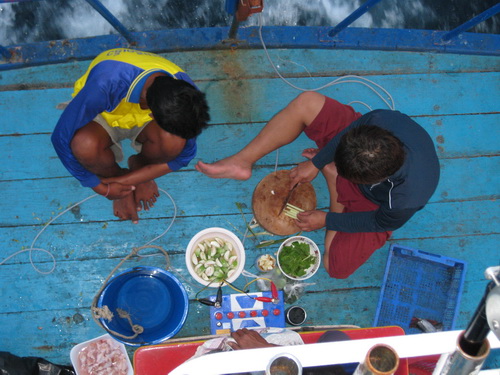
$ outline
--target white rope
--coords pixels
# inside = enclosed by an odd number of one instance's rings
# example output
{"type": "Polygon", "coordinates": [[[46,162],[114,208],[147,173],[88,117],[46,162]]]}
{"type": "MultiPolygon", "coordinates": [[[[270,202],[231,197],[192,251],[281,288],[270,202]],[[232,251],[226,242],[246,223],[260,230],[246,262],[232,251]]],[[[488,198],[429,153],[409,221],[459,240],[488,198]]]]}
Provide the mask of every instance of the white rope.
{"type": "MultiPolygon", "coordinates": [[[[290,86],[300,91],[319,91],[328,87],[335,85],[347,83],[356,83],[361,84],[368,88],[378,96],[391,110],[395,110],[395,104],[392,95],[382,86],[364,77],[353,75],[347,75],[336,79],[320,87],[313,89],[305,89],[295,85],[282,76],[275,65],[270,56],[262,36],[262,15],[260,12],[258,16],[259,22],[259,37],[267,58],[274,70],[281,79],[290,86]],[[382,92],[381,94],[376,88],[380,89],[382,92]],[[386,98],[383,94],[387,95],[387,100],[386,98]]],[[[362,102],[356,101],[354,103],[359,103],[364,105],[369,108],[371,107],[362,102]]]]}
{"type": "MultiPolygon", "coordinates": [[[[47,223],[44,226],[35,237],[29,248],[20,250],[12,254],[0,262],[0,266],[7,262],[10,259],[22,253],[27,252],[29,253],[30,264],[36,272],[46,275],[51,273],[55,270],[57,262],[53,254],[46,249],[34,247],[35,243],[46,229],[51,224],[60,217],[75,207],[80,205],[89,200],[99,196],[99,194],[94,194],[74,204],[63,211],[53,218],[47,223]],[[34,251],[42,252],[49,256],[52,263],[52,267],[49,271],[45,271],[36,266],[32,255],[34,251]]],[[[172,203],[174,208],[173,216],[165,231],[142,246],[143,247],[147,246],[164,236],[170,229],[176,219],[177,209],[175,202],[171,195],[163,189],[158,190],[168,196],[172,203]]],[[[144,257],[149,255],[143,255],[144,257]]]]}

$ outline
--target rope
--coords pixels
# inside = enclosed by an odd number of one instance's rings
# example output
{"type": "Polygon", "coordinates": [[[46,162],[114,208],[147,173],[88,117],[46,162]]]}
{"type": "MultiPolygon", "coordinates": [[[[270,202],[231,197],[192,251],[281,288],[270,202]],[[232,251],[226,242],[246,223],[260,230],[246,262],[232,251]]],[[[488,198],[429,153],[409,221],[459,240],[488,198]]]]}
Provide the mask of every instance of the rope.
{"type": "MultiPolygon", "coordinates": [[[[288,85],[300,91],[318,91],[331,86],[346,83],[358,83],[364,85],[377,95],[391,110],[395,110],[395,104],[392,95],[382,86],[364,77],[353,75],[346,75],[333,80],[330,82],[320,87],[312,89],[304,89],[293,84],[284,77],[282,75],[276,67],[269,54],[262,36],[262,14],[259,12],[258,21],[259,26],[258,31],[260,40],[264,51],[269,62],[279,77],[288,85]],[[381,93],[376,89],[378,88],[383,92],[381,93]],[[387,95],[387,99],[385,98],[383,94],[387,95]]],[[[371,107],[365,103],[358,101],[354,101],[348,104],[355,103],[359,103],[364,105],[371,110],[371,107]]]]}
{"type": "Polygon", "coordinates": [[[120,318],[127,319],[132,331],[134,334],[130,336],[124,335],[104,326],[101,321],[102,318],[110,322],[115,316],[106,304],[102,307],[97,307],[97,303],[100,297],[102,292],[108,284],[109,281],[113,275],[123,264],[127,260],[134,256],[137,256],[140,251],[147,248],[154,248],[160,251],[164,255],[166,263],[165,269],[168,270],[170,267],[170,261],[168,253],[160,246],[152,245],[145,245],[141,247],[135,248],[123,259],[115,267],[108,276],[95,296],[94,296],[91,307],[92,316],[95,322],[101,327],[113,335],[126,339],[132,340],[140,334],[144,332],[144,328],[138,324],[134,324],[128,312],[122,309],[118,308],[116,310],[120,318]]]}
{"type": "MultiPolygon", "coordinates": [[[[0,266],[7,262],[10,259],[24,252],[29,252],[29,258],[32,268],[38,273],[46,275],[50,274],[56,269],[57,262],[52,253],[46,249],[33,247],[36,242],[44,231],[56,220],[67,212],[89,200],[101,195],[99,194],[94,194],[72,205],[47,222],[41,230],[37,234],[32,242],[30,247],[25,249],[20,250],[12,254],[0,262],[0,266]],[[52,266],[50,270],[46,271],[41,270],[40,268],[36,266],[32,256],[33,251],[38,251],[47,254],[52,262],[52,266]]],[[[146,243],[144,246],[148,245],[164,236],[169,231],[175,220],[177,215],[177,207],[174,200],[170,194],[162,189],[158,189],[167,195],[173,204],[174,210],[172,219],[164,232],[146,243]]]]}
{"type": "MultiPolygon", "coordinates": [[[[93,299],[91,306],[92,317],[97,324],[104,329],[112,334],[125,339],[133,339],[143,332],[144,328],[138,324],[134,324],[128,312],[119,308],[115,309],[120,318],[127,319],[134,334],[130,336],[127,336],[114,331],[103,326],[100,319],[111,321],[115,316],[108,306],[97,307],[97,302],[99,297],[114,273],[122,266],[124,262],[134,256],[138,256],[140,251],[147,248],[153,248],[159,250],[164,256],[166,263],[165,269],[176,274],[192,287],[191,283],[187,281],[184,277],[174,270],[170,268],[170,261],[169,256],[166,250],[159,246],[150,244],[162,237],[169,231],[175,220],[177,215],[177,208],[174,200],[169,193],[162,189],[158,189],[169,197],[174,207],[174,211],[172,219],[166,229],[159,235],[140,247],[133,248],[131,252],[124,258],[119,263],[110,273],[93,299]]],[[[89,200],[99,196],[99,194],[94,194],[72,205],[50,220],[44,226],[35,237],[29,248],[18,251],[12,254],[0,262],[0,266],[10,259],[24,252],[29,252],[29,256],[30,264],[36,272],[46,275],[51,273],[55,270],[57,262],[54,256],[50,251],[40,248],[35,248],[34,245],[41,235],[54,221],[75,207],[80,205],[89,200]],[[33,251],[39,251],[48,255],[52,262],[52,268],[48,271],[44,271],[37,267],[34,262],[32,256],[33,251]]],[[[156,254],[149,254],[145,256],[158,255],[156,254]]]]}

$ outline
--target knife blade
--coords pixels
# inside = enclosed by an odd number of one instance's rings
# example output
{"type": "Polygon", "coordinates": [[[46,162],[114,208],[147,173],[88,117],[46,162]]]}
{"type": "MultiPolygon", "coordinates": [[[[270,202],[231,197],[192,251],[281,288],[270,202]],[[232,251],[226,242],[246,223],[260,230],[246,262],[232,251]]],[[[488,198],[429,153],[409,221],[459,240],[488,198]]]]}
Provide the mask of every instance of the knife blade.
{"type": "Polygon", "coordinates": [[[285,200],[281,209],[279,212],[278,216],[283,212],[287,205],[290,199],[292,194],[295,189],[299,184],[298,181],[292,188],[289,192],[285,199],[285,200]]]}

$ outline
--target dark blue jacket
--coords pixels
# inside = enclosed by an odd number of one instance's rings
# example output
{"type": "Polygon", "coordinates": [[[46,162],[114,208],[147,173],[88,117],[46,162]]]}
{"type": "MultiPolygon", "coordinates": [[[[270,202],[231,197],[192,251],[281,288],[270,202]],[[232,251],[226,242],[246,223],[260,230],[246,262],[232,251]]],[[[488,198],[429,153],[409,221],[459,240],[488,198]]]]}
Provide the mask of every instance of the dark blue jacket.
{"type": "Polygon", "coordinates": [[[321,169],[327,164],[332,162],[340,139],[344,133],[357,126],[374,125],[389,131],[403,143],[406,155],[404,164],[399,170],[385,181],[375,185],[358,185],[362,193],[371,201],[379,205],[379,210],[366,212],[344,213],[340,214],[331,212],[327,214],[326,229],[345,232],[376,232],[391,231],[399,228],[403,225],[419,210],[423,208],[437,188],[440,174],[439,162],[432,139],[424,129],[409,117],[397,111],[385,110],[375,110],[364,115],[356,120],[336,136],[312,159],[313,163],[317,168],[321,169]]]}

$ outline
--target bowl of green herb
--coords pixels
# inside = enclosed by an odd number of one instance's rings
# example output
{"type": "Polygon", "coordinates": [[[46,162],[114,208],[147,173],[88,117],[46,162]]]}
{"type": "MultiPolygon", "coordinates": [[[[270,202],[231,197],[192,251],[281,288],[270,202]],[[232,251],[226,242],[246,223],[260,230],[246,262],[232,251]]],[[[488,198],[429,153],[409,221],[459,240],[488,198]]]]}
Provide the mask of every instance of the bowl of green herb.
{"type": "Polygon", "coordinates": [[[305,280],[313,276],[318,271],[321,261],[321,255],[318,246],[309,238],[302,236],[293,236],[284,241],[280,246],[277,253],[277,264],[282,273],[287,277],[293,280],[305,280]]]}

